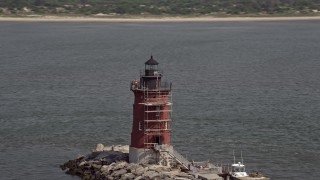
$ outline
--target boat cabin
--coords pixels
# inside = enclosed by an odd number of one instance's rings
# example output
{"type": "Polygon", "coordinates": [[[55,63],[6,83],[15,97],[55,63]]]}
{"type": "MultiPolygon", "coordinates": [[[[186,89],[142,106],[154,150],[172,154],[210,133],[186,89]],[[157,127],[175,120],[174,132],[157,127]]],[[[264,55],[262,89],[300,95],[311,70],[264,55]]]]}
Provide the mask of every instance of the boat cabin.
{"type": "Polygon", "coordinates": [[[232,164],[232,172],[245,172],[245,165],[244,165],[240,162],[236,163],[238,164],[232,164]]]}
{"type": "Polygon", "coordinates": [[[238,164],[234,163],[236,164],[232,164],[232,169],[231,173],[230,173],[232,177],[247,177],[248,175],[245,171],[245,165],[240,162],[236,163],[238,164]]]}

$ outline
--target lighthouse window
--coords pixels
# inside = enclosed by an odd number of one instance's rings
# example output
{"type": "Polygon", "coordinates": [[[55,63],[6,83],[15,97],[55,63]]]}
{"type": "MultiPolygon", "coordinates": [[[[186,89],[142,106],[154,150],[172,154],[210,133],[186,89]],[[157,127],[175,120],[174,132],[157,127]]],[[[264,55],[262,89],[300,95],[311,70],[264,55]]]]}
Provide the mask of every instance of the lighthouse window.
{"type": "Polygon", "coordinates": [[[143,130],[142,129],[142,123],[143,122],[139,121],[139,131],[143,130]]]}
{"type": "Polygon", "coordinates": [[[168,128],[168,125],[166,121],[165,123],[165,130],[169,129],[168,128]]]}
{"type": "Polygon", "coordinates": [[[156,117],[159,117],[160,115],[160,107],[156,107],[156,117]]]}

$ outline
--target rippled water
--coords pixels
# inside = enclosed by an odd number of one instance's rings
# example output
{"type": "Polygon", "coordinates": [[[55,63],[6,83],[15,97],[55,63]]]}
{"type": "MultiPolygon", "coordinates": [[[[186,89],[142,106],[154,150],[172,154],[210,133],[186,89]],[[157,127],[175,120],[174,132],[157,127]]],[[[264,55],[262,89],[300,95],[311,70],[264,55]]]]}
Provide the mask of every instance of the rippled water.
{"type": "Polygon", "coordinates": [[[64,174],[57,166],[81,154],[89,152],[97,143],[112,144],[129,144],[131,128],[133,95],[129,90],[129,82],[139,77],[139,71],[144,67],[144,63],[152,53],[163,69],[165,78],[173,82],[173,142],[176,148],[190,159],[227,163],[233,163],[232,150],[239,157],[242,149],[245,164],[250,171],[258,169],[273,179],[310,180],[320,176],[320,130],[320,21],[293,21],[289,22],[228,22],[194,23],[22,23],[0,22],[0,173],[1,179],[79,179],[64,174]]]}

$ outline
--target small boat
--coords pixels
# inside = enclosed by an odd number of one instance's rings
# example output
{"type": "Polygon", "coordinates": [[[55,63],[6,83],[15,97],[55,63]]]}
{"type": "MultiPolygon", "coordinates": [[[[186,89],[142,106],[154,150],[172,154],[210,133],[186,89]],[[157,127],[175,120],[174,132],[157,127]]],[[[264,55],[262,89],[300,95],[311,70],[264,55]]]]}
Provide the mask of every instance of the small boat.
{"type": "Polygon", "coordinates": [[[265,177],[260,173],[259,172],[251,173],[248,175],[245,170],[245,165],[243,163],[239,162],[237,163],[232,164],[231,168],[231,172],[229,172],[229,174],[230,180],[270,180],[270,178],[265,177]]]}
{"type": "Polygon", "coordinates": [[[270,178],[263,176],[260,172],[250,173],[249,175],[246,173],[245,166],[243,163],[242,152],[241,153],[241,162],[236,163],[235,159],[234,151],[233,153],[234,158],[234,162],[231,166],[231,170],[228,175],[230,180],[270,180],[270,178]]]}

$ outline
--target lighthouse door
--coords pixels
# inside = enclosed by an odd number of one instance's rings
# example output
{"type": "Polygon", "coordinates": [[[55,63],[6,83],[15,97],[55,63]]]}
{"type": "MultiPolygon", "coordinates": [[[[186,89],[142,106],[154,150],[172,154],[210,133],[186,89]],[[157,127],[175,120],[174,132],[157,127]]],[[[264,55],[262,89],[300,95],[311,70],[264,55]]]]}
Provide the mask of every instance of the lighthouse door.
{"type": "Polygon", "coordinates": [[[155,142],[160,145],[162,144],[162,137],[161,136],[157,136],[155,139],[155,142]]]}

